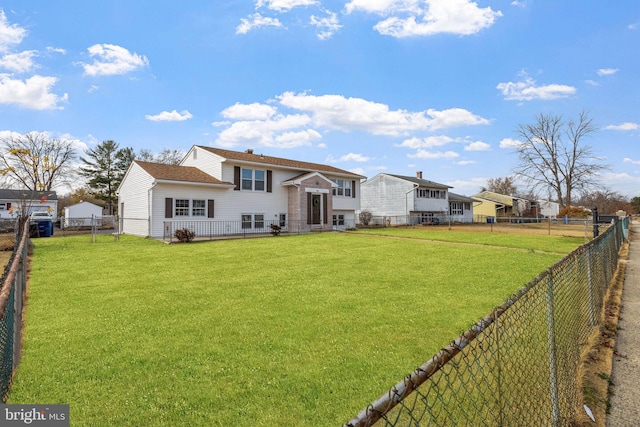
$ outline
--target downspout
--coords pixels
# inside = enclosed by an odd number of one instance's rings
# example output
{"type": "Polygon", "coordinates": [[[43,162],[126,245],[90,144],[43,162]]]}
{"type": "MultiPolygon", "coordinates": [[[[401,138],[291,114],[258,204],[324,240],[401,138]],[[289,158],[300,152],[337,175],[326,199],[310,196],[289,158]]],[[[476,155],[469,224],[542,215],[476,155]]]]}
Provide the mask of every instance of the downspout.
{"type": "Polygon", "coordinates": [[[154,181],[152,185],[148,190],[148,237],[152,238],[152,191],[157,184],[158,183],[154,181]]]}
{"type": "Polygon", "coordinates": [[[412,189],[405,193],[405,209],[407,220],[407,225],[411,225],[410,222],[409,211],[408,204],[408,200],[407,198],[408,194],[414,191],[419,188],[419,184],[413,183],[414,187],[412,189]]]}

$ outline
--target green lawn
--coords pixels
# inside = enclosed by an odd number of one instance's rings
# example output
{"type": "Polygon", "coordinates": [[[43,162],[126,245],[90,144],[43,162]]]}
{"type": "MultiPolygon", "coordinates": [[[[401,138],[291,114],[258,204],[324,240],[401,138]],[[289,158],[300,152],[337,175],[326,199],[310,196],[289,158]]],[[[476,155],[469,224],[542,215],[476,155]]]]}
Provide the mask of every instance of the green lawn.
{"type": "Polygon", "coordinates": [[[527,238],[526,250],[442,243],[419,239],[396,239],[353,233],[330,233],[172,245],[126,236],[115,242],[111,236],[102,236],[92,245],[88,236],[35,239],[23,356],[8,403],[70,403],[72,426],[209,426],[213,425],[340,426],[548,266],[558,261],[561,255],[535,251],[547,247],[550,237],[527,238]]]}

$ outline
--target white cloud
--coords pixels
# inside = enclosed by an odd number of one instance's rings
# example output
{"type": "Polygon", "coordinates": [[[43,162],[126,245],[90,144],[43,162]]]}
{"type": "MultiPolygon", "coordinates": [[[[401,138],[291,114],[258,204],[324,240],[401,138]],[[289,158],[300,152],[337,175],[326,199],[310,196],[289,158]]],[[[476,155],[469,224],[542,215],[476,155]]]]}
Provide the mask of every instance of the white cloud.
{"type": "Polygon", "coordinates": [[[330,155],[326,160],[327,163],[351,162],[367,162],[371,160],[370,158],[358,153],[349,153],[344,155],[337,159],[330,155]]]}
{"type": "Polygon", "coordinates": [[[317,27],[319,31],[317,35],[320,40],[325,40],[332,37],[342,26],[340,24],[336,14],[329,11],[324,11],[329,15],[323,18],[317,18],[314,14],[310,18],[310,24],[317,27]]]}
{"type": "Polygon", "coordinates": [[[0,8],[0,52],[4,52],[8,51],[11,46],[20,44],[21,42],[27,34],[27,30],[21,27],[17,24],[9,24],[9,23],[3,10],[0,8]]]}
{"type": "Polygon", "coordinates": [[[249,19],[241,18],[241,24],[236,27],[236,34],[245,34],[252,30],[256,28],[267,27],[274,27],[279,28],[283,26],[281,22],[277,18],[265,17],[259,13],[248,16],[249,19]]]}
{"type": "MultiPolygon", "coordinates": [[[[403,110],[391,110],[388,105],[374,102],[359,98],[349,98],[339,95],[324,95],[318,96],[301,93],[286,92],[265,104],[235,104],[220,112],[227,121],[215,121],[212,125],[226,128],[220,134],[217,143],[228,147],[248,144],[271,146],[280,142],[278,136],[285,132],[299,132],[306,129],[315,129],[314,132],[330,130],[336,130],[344,132],[359,131],[374,135],[396,136],[409,134],[416,131],[429,131],[448,127],[486,124],[490,122],[465,110],[456,108],[440,111],[431,109],[426,111],[414,112],[403,110]],[[294,111],[285,113],[278,109],[294,111]],[[278,107],[272,102],[279,102],[278,107]]],[[[415,147],[425,147],[441,145],[452,141],[448,137],[430,137],[419,143],[415,147]],[[446,139],[438,143],[438,138],[446,139]]],[[[299,145],[309,145],[310,139],[300,140],[299,145]]],[[[411,142],[405,142],[405,146],[411,142]]]]}
{"type": "Polygon", "coordinates": [[[443,151],[438,151],[434,152],[425,150],[419,150],[414,154],[410,154],[406,155],[410,158],[425,159],[453,158],[459,157],[458,153],[451,151],[441,152],[443,151]]]}
{"type": "Polygon", "coordinates": [[[524,78],[518,82],[512,82],[500,83],[496,86],[502,93],[506,100],[528,101],[537,99],[550,100],[564,98],[573,95],[576,91],[575,87],[558,84],[553,84],[537,86],[535,80],[523,73],[520,76],[524,78]]]}
{"type": "Polygon", "coordinates": [[[589,79],[584,81],[586,82],[584,83],[586,83],[591,86],[597,86],[601,85],[597,82],[593,80],[589,79]]]}
{"type": "Polygon", "coordinates": [[[628,122],[624,122],[624,123],[617,125],[609,125],[604,127],[604,129],[609,130],[629,131],[633,130],[637,130],[640,126],[636,123],[628,122]]]}
{"type": "Polygon", "coordinates": [[[8,74],[0,74],[0,103],[9,104],[15,104],[25,108],[38,110],[57,109],[63,109],[57,105],[68,100],[68,95],[58,96],[50,91],[57,81],[57,78],[45,76],[35,75],[25,80],[12,79],[8,74]]]}
{"type": "Polygon", "coordinates": [[[472,165],[473,164],[477,164],[477,162],[472,160],[462,160],[460,161],[454,163],[454,164],[462,166],[472,165]]]}
{"type": "Polygon", "coordinates": [[[465,146],[464,150],[467,151],[487,151],[491,149],[490,145],[484,142],[480,141],[475,141],[465,146]]]}
{"type": "Polygon", "coordinates": [[[95,44],[87,49],[90,56],[94,58],[93,64],[82,64],[86,75],[94,76],[105,75],[119,75],[127,73],[149,65],[149,61],[145,56],[130,52],[123,47],[111,44],[95,44]]]}
{"type": "Polygon", "coordinates": [[[413,149],[426,148],[431,148],[446,145],[450,143],[456,142],[456,140],[448,136],[444,135],[437,136],[431,136],[423,138],[419,138],[415,137],[405,140],[400,144],[396,146],[409,148],[413,149]]]}
{"type": "Polygon", "coordinates": [[[526,1],[521,1],[515,0],[511,2],[511,5],[514,6],[522,7],[523,8],[527,6],[527,5],[526,1]]]}
{"type": "Polygon", "coordinates": [[[38,55],[38,52],[34,50],[11,54],[7,54],[0,58],[0,67],[15,73],[24,73],[30,71],[36,67],[36,66],[32,58],[38,55]]]}
{"type": "Polygon", "coordinates": [[[518,140],[510,138],[505,138],[500,141],[499,146],[500,148],[504,148],[511,149],[520,147],[522,144],[522,142],[518,140]]]}
{"type": "Polygon", "coordinates": [[[288,148],[311,145],[309,140],[316,139],[320,135],[317,131],[309,130],[303,135],[306,137],[297,142],[291,141],[291,136],[285,137],[286,132],[292,132],[299,128],[299,132],[304,130],[303,128],[311,123],[311,119],[305,115],[283,115],[279,114],[267,120],[247,120],[235,122],[219,133],[216,143],[223,147],[249,146],[262,147],[279,147],[277,138],[282,135],[285,139],[283,147],[288,148]]]}
{"type": "Polygon", "coordinates": [[[623,161],[625,163],[629,163],[633,164],[640,165],[640,160],[634,160],[630,158],[624,158],[623,161]]]}
{"type": "Polygon", "coordinates": [[[467,110],[459,108],[453,108],[445,110],[439,111],[432,109],[427,110],[427,114],[433,118],[428,127],[433,130],[453,127],[473,125],[486,125],[490,123],[490,121],[479,116],[473,114],[467,110]]]}
{"type": "Polygon", "coordinates": [[[292,132],[285,132],[274,137],[274,143],[271,145],[281,148],[293,148],[301,146],[307,146],[312,145],[312,142],[321,139],[322,137],[320,133],[313,129],[307,129],[302,131],[292,132]]]}
{"type": "Polygon", "coordinates": [[[281,12],[284,11],[288,11],[296,7],[305,6],[310,6],[315,5],[320,3],[316,0],[257,0],[255,5],[256,9],[263,7],[281,12]]]}
{"type": "Polygon", "coordinates": [[[304,93],[296,94],[292,92],[285,92],[277,98],[283,106],[303,111],[309,112],[317,125],[344,131],[363,131],[376,135],[400,135],[417,130],[431,130],[459,126],[463,126],[489,123],[489,121],[473,114],[466,110],[456,108],[440,111],[430,109],[425,112],[411,112],[404,110],[390,110],[387,105],[370,101],[360,98],[346,98],[340,95],[329,95],[315,96],[304,93]]]}
{"type": "Polygon", "coordinates": [[[599,69],[598,68],[597,73],[599,76],[612,75],[618,72],[619,70],[620,69],[608,68],[602,68],[604,69],[599,69]]]}
{"type": "Polygon", "coordinates": [[[49,52],[63,54],[63,55],[66,54],[66,50],[62,48],[47,47],[46,50],[49,52]]]}
{"type": "Polygon", "coordinates": [[[151,121],[184,121],[192,118],[192,114],[188,110],[184,110],[181,112],[177,112],[177,109],[170,112],[166,111],[162,111],[161,113],[154,115],[146,115],[145,118],[151,121]]]}
{"type": "Polygon", "coordinates": [[[472,195],[478,193],[482,187],[486,186],[488,178],[484,177],[476,177],[469,180],[457,180],[444,183],[452,187],[453,187],[453,192],[457,194],[463,194],[472,195]]]}
{"type": "Polygon", "coordinates": [[[353,0],[345,5],[346,13],[360,11],[389,17],[375,24],[374,28],[381,34],[399,38],[417,36],[426,36],[443,33],[449,33],[461,35],[470,35],[492,26],[496,18],[502,16],[501,11],[494,11],[489,7],[480,9],[475,2],[467,0],[353,0]]]}
{"type": "Polygon", "coordinates": [[[278,111],[275,107],[259,103],[245,104],[237,103],[230,107],[229,107],[222,111],[222,116],[229,119],[240,120],[266,120],[273,116],[278,111]]]}

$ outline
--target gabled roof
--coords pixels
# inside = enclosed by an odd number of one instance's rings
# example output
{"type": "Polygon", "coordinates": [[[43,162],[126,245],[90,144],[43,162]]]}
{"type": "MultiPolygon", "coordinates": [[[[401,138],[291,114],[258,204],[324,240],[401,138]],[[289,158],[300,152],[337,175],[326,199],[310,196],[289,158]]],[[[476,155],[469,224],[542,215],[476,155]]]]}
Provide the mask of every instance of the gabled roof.
{"type": "Polygon", "coordinates": [[[42,200],[43,196],[48,200],[57,200],[57,195],[55,191],[38,191],[26,190],[4,189],[0,189],[0,199],[5,200],[42,200]]]}
{"type": "Polygon", "coordinates": [[[245,163],[259,164],[279,166],[285,168],[306,171],[317,171],[321,172],[348,176],[360,179],[365,177],[354,173],[327,165],[268,156],[261,154],[254,154],[252,149],[245,152],[241,152],[210,147],[202,146],[197,147],[229,160],[233,160],[245,163]]]}
{"type": "Polygon", "coordinates": [[[386,174],[391,176],[418,184],[420,187],[424,187],[436,189],[448,189],[453,187],[442,184],[428,180],[422,179],[416,177],[391,174],[386,174]]]}
{"type": "Polygon", "coordinates": [[[133,161],[137,164],[150,175],[157,180],[190,182],[199,183],[212,184],[229,185],[233,186],[234,184],[227,182],[221,181],[195,167],[189,166],[181,166],[147,162],[135,160],[133,161]]]}
{"type": "Polygon", "coordinates": [[[510,196],[504,195],[498,193],[487,191],[483,191],[471,197],[475,199],[482,199],[501,204],[508,206],[513,206],[513,202],[515,198],[510,196]]]}
{"type": "Polygon", "coordinates": [[[460,202],[465,202],[470,203],[474,201],[472,198],[454,193],[450,192],[448,194],[449,198],[449,201],[460,202]]]}

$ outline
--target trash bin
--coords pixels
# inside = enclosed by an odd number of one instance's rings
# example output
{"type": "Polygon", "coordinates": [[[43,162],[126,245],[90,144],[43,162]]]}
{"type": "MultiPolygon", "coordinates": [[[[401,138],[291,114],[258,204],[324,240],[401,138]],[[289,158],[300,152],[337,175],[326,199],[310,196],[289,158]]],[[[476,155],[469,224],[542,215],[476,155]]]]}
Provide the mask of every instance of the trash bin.
{"type": "Polygon", "coordinates": [[[491,223],[491,224],[495,223],[495,217],[491,216],[488,216],[487,219],[487,223],[491,223]]]}
{"type": "Polygon", "coordinates": [[[38,226],[38,230],[40,237],[51,237],[53,234],[53,221],[49,220],[40,220],[38,221],[37,222],[38,226]]]}

